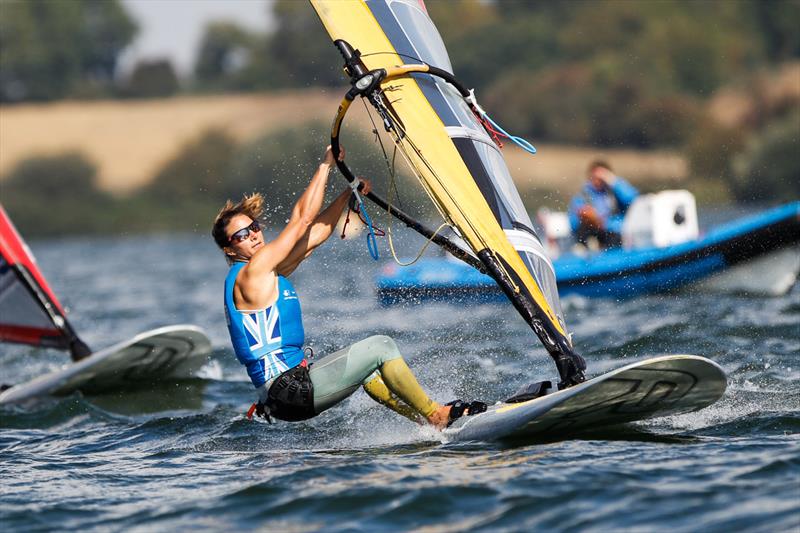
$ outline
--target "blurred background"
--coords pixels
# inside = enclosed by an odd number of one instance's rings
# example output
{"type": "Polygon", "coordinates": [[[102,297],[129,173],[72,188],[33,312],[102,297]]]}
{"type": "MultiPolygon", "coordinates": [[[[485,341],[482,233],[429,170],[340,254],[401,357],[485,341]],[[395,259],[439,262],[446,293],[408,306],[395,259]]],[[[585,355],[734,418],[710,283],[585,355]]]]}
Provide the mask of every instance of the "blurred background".
{"type": "MultiPolygon", "coordinates": [[[[24,236],[192,231],[205,234],[222,201],[255,189],[266,193],[275,210],[284,209],[312,172],[328,140],[330,123],[346,87],[339,56],[308,2],[288,0],[0,0],[0,197],[24,236]]],[[[449,50],[455,74],[478,94],[483,106],[508,130],[531,140],[540,151],[533,158],[510,146],[503,150],[527,207],[561,209],[583,182],[588,161],[601,156],[644,192],[674,187],[690,189],[702,205],[768,204],[800,198],[800,0],[556,1],[427,0],[427,7],[449,50]]],[[[380,181],[387,173],[368,120],[355,116],[344,141],[354,167],[380,181]]]]}

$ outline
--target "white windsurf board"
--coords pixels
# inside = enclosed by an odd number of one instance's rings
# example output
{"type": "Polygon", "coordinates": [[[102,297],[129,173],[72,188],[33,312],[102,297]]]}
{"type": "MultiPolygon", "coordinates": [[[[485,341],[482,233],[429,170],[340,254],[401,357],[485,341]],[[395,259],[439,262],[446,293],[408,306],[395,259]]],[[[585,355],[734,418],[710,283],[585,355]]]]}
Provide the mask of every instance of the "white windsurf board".
{"type": "Polygon", "coordinates": [[[192,325],[173,325],[159,328],[142,333],[130,339],[100,351],[58,370],[14,386],[0,393],[0,404],[21,402],[44,395],[66,395],[78,390],[88,393],[93,393],[124,388],[140,387],[153,382],[191,377],[207,362],[211,351],[211,343],[202,329],[192,325]]]}
{"type": "Polygon", "coordinates": [[[723,395],[727,385],[725,373],[719,365],[708,359],[692,355],[669,355],[637,362],[596,377],[576,386],[523,402],[513,403],[499,402],[480,414],[458,418],[444,433],[450,441],[489,440],[522,437],[558,438],[583,431],[652,418],[694,411],[711,405],[723,395]]]}

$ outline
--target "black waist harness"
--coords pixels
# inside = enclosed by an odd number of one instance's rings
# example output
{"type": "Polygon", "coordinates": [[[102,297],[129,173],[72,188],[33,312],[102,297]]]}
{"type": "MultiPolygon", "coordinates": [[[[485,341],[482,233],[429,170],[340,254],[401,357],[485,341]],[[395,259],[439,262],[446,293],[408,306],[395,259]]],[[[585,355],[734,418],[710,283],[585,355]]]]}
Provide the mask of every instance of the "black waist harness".
{"type": "Polygon", "coordinates": [[[302,364],[283,373],[275,379],[268,391],[267,405],[270,415],[285,421],[299,421],[309,419],[316,415],[313,405],[313,384],[306,364],[302,364]]]}

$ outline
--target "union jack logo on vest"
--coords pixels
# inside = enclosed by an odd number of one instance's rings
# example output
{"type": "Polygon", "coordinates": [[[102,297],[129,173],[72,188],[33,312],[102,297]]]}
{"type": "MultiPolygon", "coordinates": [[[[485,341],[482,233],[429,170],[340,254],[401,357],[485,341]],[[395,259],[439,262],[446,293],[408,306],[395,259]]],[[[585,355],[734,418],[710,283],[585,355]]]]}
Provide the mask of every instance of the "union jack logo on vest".
{"type": "Polygon", "coordinates": [[[278,376],[289,369],[289,367],[280,357],[284,352],[280,349],[270,352],[260,359],[260,363],[262,367],[265,376],[265,380],[268,381],[278,376]]]}
{"type": "Polygon", "coordinates": [[[261,357],[260,361],[267,381],[289,369],[288,365],[280,358],[284,351],[280,349],[281,344],[280,319],[279,313],[276,307],[272,307],[252,313],[242,314],[242,321],[251,351],[255,357],[261,357]]]}
{"type": "Polygon", "coordinates": [[[253,313],[242,314],[242,321],[251,351],[255,355],[263,355],[264,352],[271,351],[279,347],[281,343],[280,322],[280,317],[275,306],[253,313]]]}

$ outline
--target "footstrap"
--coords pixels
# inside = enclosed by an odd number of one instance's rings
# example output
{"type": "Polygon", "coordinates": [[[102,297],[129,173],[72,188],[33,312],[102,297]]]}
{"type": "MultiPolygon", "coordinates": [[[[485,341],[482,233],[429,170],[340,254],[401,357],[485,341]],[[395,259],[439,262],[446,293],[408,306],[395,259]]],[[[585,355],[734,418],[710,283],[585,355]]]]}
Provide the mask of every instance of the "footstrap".
{"type": "Polygon", "coordinates": [[[486,411],[487,409],[487,404],[480,401],[473,401],[468,403],[459,399],[447,403],[446,405],[451,407],[448,417],[448,427],[456,420],[464,416],[465,412],[467,416],[477,415],[486,411]]]}
{"type": "Polygon", "coordinates": [[[543,381],[541,382],[537,382],[523,386],[510,397],[504,401],[506,403],[518,403],[528,401],[545,395],[553,389],[551,381],[543,381]]]}

